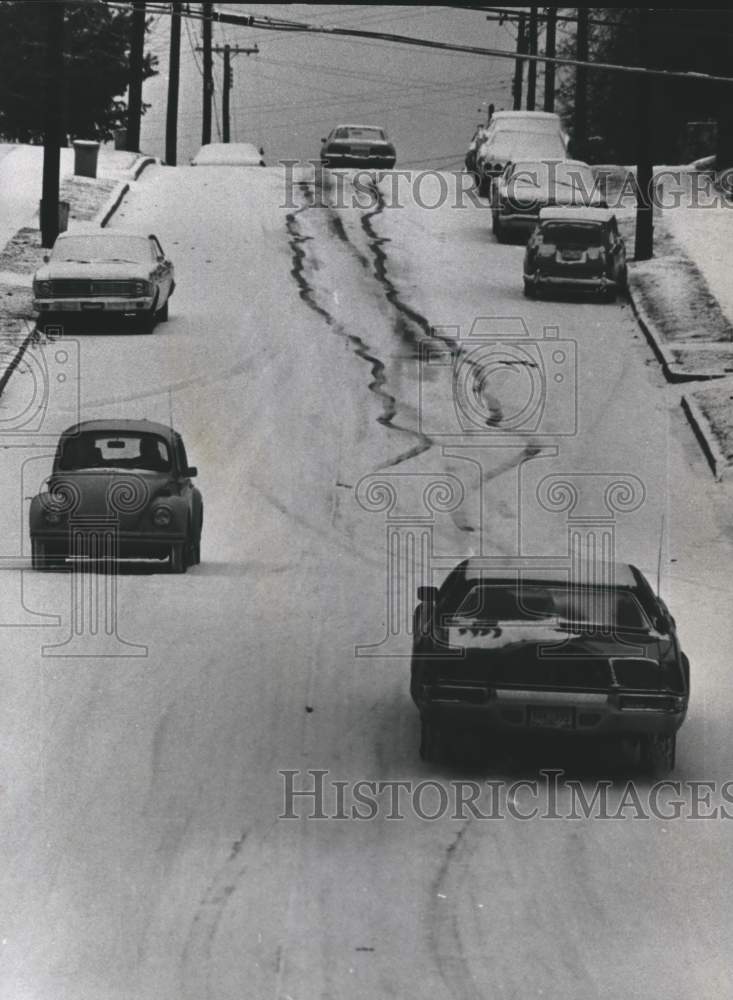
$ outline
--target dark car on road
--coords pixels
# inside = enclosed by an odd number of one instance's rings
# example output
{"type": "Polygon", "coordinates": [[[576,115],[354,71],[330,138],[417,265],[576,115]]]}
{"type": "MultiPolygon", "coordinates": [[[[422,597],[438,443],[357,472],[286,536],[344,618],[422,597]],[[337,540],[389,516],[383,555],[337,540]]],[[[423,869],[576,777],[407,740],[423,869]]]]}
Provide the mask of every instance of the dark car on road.
{"type": "Polygon", "coordinates": [[[612,301],[627,285],[627,266],[624,240],[620,235],[615,214],[609,208],[547,207],[540,210],[538,223],[528,242],[524,260],[523,277],[525,295],[531,298],[548,289],[589,291],[612,301]]]}
{"type": "Polygon", "coordinates": [[[600,583],[578,582],[559,570],[485,568],[486,560],[468,559],[456,566],[440,588],[420,587],[414,619],[411,694],[420,712],[422,730],[421,757],[438,760],[457,733],[472,731],[480,736],[550,734],[625,740],[637,746],[642,764],[652,772],[665,772],[674,768],[677,731],[685,719],[689,694],[689,662],[680,649],[673,617],[636,566],[617,563],[606,567],[600,583]]]}
{"type": "Polygon", "coordinates": [[[340,125],[332,130],[327,137],[322,139],[320,157],[322,165],[337,168],[341,167],[387,169],[393,168],[396,161],[396,150],[383,128],[369,125],[340,125]]]}
{"type": "Polygon", "coordinates": [[[189,464],[181,435],[168,426],[145,420],[91,420],[69,427],[60,438],[46,489],[31,500],[29,520],[33,569],[61,567],[67,559],[94,554],[86,542],[104,529],[113,539],[114,551],[104,557],[167,560],[171,573],[184,573],[189,566],[199,564],[203,513],[202,495],[192,482],[198,471],[189,464]]]}

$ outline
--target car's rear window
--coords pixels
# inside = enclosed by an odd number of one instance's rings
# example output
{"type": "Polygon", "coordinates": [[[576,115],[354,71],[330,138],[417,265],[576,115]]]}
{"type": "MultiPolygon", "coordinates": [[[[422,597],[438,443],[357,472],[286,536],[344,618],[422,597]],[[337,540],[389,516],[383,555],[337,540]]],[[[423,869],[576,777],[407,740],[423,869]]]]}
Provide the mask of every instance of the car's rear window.
{"type": "Polygon", "coordinates": [[[529,584],[510,586],[480,584],[471,587],[453,609],[446,609],[447,613],[457,618],[474,622],[537,622],[551,620],[584,627],[595,625],[605,628],[614,627],[621,629],[648,629],[648,623],[640,606],[633,594],[626,590],[596,587],[578,587],[558,585],[545,586],[529,584]]]}
{"type": "Polygon", "coordinates": [[[608,236],[603,226],[599,224],[587,223],[546,222],[542,226],[542,234],[545,241],[553,244],[583,248],[607,245],[608,236]]]}
{"type": "Polygon", "coordinates": [[[63,471],[104,468],[117,469],[139,469],[151,471],[169,471],[171,466],[170,452],[167,443],[157,435],[128,433],[118,434],[111,432],[85,433],[73,438],[69,438],[63,443],[58,467],[63,471]]]}
{"type": "Polygon", "coordinates": [[[382,129],[374,127],[357,128],[351,127],[347,127],[336,129],[335,138],[342,139],[384,140],[385,136],[382,129]]]}

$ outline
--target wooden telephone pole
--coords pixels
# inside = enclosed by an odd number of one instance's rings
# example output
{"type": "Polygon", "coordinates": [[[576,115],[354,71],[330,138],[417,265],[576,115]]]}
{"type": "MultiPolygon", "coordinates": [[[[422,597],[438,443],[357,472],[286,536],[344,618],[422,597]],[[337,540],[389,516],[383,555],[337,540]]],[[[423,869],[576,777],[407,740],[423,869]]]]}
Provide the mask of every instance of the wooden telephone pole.
{"type": "MultiPolygon", "coordinates": [[[[225,143],[230,143],[230,99],[229,94],[233,81],[231,65],[231,56],[239,54],[256,54],[260,51],[256,43],[252,48],[227,45],[211,47],[212,53],[222,54],[224,59],[223,72],[222,101],[222,138],[225,143]]],[[[203,51],[202,47],[197,47],[197,51],[203,51]]]]}
{"type": "Polygon", "coordinates": [[[166,129],[166,145],[165,160],[168,165],[175,166],[177,161],[177,131],[179,88],[181,24],[182,4],[181,0],[173,0],[171,12],[169,70],[166,129]]]}
{"type": "Polygon", "coordinates": [[[42,190],[40,213],[40,223],[43,247],[52,247],[59,233],[59,194],[60,148],[63,137],[63,108],[62,104],[64,63],[63,52],[64,4],[59,2],[45,4],[47,34],[46,47],[46,96],[42,190]]]}
{"type": "Polygon", "coordinates": [[[146,21],[145,0],[134,0],[133,5],[131,46],[130,53],[127,141],[126,146],[129,151],[139,152],[142,109],[142,94],[144,59],[144,44],[146,21]]]}
{"type": "MultiPolygon", "coordinates": [[[[545,63],[544,74],[544,111],[553,113],[555,102],[555,63],[545,63]]],[[[557,7],[547,7],[546,12],[546,29],[545,54],[550,58],[554,58],[556,54],[556,31],[557,7]]]]}

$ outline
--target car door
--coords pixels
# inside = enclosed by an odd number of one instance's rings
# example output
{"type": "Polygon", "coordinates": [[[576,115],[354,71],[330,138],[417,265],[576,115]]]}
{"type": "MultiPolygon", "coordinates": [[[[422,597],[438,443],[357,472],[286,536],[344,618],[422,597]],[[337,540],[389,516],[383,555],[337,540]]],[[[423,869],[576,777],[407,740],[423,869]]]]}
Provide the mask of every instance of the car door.
{"type": "Polygon", "coordinates": [[[164,305],[171,293],[172,281],[172,264],[167,258],[157,238],[151,234],[149,238],[153,255],[156,263],[155,272],[159,291],[158,304],[159,308],[164,305]]]}

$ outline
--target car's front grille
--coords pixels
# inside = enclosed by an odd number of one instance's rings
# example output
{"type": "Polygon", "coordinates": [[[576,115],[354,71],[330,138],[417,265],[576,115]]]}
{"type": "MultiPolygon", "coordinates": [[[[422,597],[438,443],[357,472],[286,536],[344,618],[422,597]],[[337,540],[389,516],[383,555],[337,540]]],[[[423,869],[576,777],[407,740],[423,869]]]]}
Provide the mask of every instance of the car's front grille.
{"type": "Polygon", "coordinates": [[[130,296],[134,294],[135,282],[128,280],[103,279],[99,280],[79,279],[56,279],[51,282],[51,293],[57,297],[95,297],[118,296],[130,296]]]}

